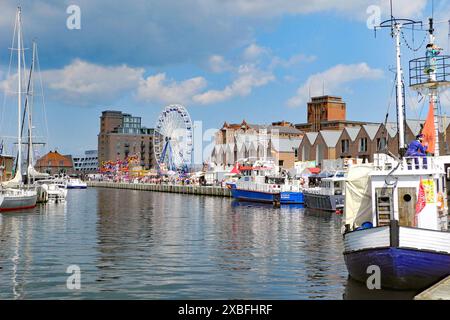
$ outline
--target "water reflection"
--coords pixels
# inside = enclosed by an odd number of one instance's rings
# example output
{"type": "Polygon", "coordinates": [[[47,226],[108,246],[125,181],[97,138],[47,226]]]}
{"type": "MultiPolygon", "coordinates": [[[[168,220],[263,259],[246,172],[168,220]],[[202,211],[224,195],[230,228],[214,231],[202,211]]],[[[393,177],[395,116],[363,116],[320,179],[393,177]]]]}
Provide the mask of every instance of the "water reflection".
{"type": "Polygon", "coordinates": [[[126,190],[92,188],[85,190],[69,190],[67,204],[46,204],[27,213],[0,215],[0,298],[11,299],[85,298],[106,299],[336,299],[363,296],[349,285],[342,255],[343,245],[340,232],[341,218],[333,213],[310,212],[301,206],[283,206],[276,208],[270,205],[233,202],[228,198],[202,197],[188,195],[126,190]],[[66,289],[67,267],[73,264],[80,266],[82,283],[80,291],[66,289]]]}

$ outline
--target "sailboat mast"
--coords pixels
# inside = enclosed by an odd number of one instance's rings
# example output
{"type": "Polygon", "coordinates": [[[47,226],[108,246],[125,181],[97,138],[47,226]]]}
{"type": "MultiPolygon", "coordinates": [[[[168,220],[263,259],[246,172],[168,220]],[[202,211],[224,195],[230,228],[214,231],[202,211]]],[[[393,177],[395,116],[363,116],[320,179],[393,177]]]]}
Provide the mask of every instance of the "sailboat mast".
{"type": "Polygon", "coordinates": [[[21,66],[22,62],[21,60],[22,54],[21,21],[21,9],[19,6],[17,12],[18,36],[18,150],[17,167],[17,171],[20,175],[22,173],[21,168],[22,162],[22,158],[21,149],[22,143],[21,120],[21,105],[22,101],[21,98],[22,92],[21,66]]]}
{"type": "Polygon", "coordinates": [[[397,111],[397,115],[399,142],[399,151],[400,155],[403,155],[405,150],[405,120],[404,115],[405,115],[403,95],[402,69],[401,64],[401,52],[400,37],[402,25],[399,23],[395,23],[393,26],[393,36],[395,36],[396,50],[396,93],[397,111]]]}
{"type": "Polygon", "coordinates": [[[27,180],[29,184],[31,181],[30,172],[30,168],[33,164],[33,152],[32,129],[32,116],[34,101],[34,74],[35,66],[36,46],[36,42],[33,41],[32,58],[32,62],[30,70],[29,85],[27,94],[27,98],[28,104],[27,103],[28,123],[28,137],[27,160],[27,175],[28,179],[27,180]]]}

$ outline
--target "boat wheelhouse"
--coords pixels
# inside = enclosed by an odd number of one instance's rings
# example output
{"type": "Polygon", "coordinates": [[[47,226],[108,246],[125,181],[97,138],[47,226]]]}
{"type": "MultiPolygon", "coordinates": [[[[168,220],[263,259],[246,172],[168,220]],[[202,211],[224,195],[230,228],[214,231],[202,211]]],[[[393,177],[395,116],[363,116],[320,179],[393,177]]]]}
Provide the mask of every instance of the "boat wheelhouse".
{"type": "Polygon", "coordinates": [[[312,178],[319,182],[319,186],[312,187],[305,189],[304,193],[305,205],[307,208],[334,212],[342,210],[344,206],[345,184],[346,175],[345,171],[337,171],[327,174],[321,174],[325,177],[318,175],[312,178]]]}

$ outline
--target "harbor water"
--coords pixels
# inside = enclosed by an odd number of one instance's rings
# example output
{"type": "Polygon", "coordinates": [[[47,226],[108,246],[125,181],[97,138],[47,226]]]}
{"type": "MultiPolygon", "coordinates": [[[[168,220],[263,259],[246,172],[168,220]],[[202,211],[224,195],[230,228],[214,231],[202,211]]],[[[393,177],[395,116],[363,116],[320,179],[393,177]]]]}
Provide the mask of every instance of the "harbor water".
{"type": "Polygon", "coordinates": [[[361,284],[349,280],[342,254],[341,217],[333,213],[310,212],[299,206],[275,208],[271,206],[234,202],[229,198],[200,196],[120,189],[89,188],[85,190],[69,190],[67,203],[42,204],[28,212],[0,214],[0,299],[329,299],[412,298],[415,293],[403,292],[369,291],[361,284]],[[75,267],[80,273],[80,289],[69,288],[67,282],[75,267]]]}

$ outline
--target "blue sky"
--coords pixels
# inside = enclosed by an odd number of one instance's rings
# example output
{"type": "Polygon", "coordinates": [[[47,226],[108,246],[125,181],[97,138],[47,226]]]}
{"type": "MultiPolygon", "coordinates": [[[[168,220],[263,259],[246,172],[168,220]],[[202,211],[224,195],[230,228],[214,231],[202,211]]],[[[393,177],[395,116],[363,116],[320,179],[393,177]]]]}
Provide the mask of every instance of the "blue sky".
{"type": "MultiPolygon", "coordinates": [[[[33,38],[38,41],[48,126],[48,149],[57,149],[64,153],[76,154],[96,147],[100,112],[109,109],[126,111],[142,117],[144,125],[152,127],[163,107],[170,103],[182,103],[187,107],[193,120],[203,121],[203,128],[220,128],[224,121],[239,122],[244,118],[250,123],[267,123],[284,119],[298,124],[306,120],[306,102],[310,93],[341,95],[347,103],[347,118],[351,120],[383,121],[389,102],[393,79],[394,49],[388,30],[382,30],[374,38],[374,32],[367,27],[368,6],[379,6],[383,19],[388,15],[389,1],[383,0],[314,1],[292,0],[248,0],[132,1],[100,0],[22,0],[25,45],[29,48],[33,38]],[[81,8],[81,30],[70,30],[66,28],[67,8],[72,3],[81,8]]],[[[12,89],[12,76],[8,77],[9,51],[17,1],[0,0],[0,86],[12,89]]],[[[424,20],[431,14],[431,0],[394,0],[394,15],[424,20]]],[[[7,95],[0,134],[10,136],[14,125],[14,96],[7,95]]],[[[408,115],[411,119],[427,114],[417,102],[417,94],[407,93],[408,115]]],[[[434,0],[436,20],[449,20],[450,5],[447,1],[434,0]]],[[[448,22],[436,24],[439,44],[448,51],[448,22]]],[[[404,46],[402,60],[406,72],[407,61],[415,55],[404,46]]],[[[42,114],[35,129],[47,136],[42,114]]],[[[450,107],[449,98],[443,96],[444,112],[450,107]]],[[[423,38],[425,33],[415,33],[416,46],[423,38]]],[[[391,119],[395,120],[395,110],[390,108],[391,119]]],[[[411,33],[406,31],[407,40],[411,42],[411,33]]],[[[30,50],[26,54],[30,62],[30,50]]]]}

